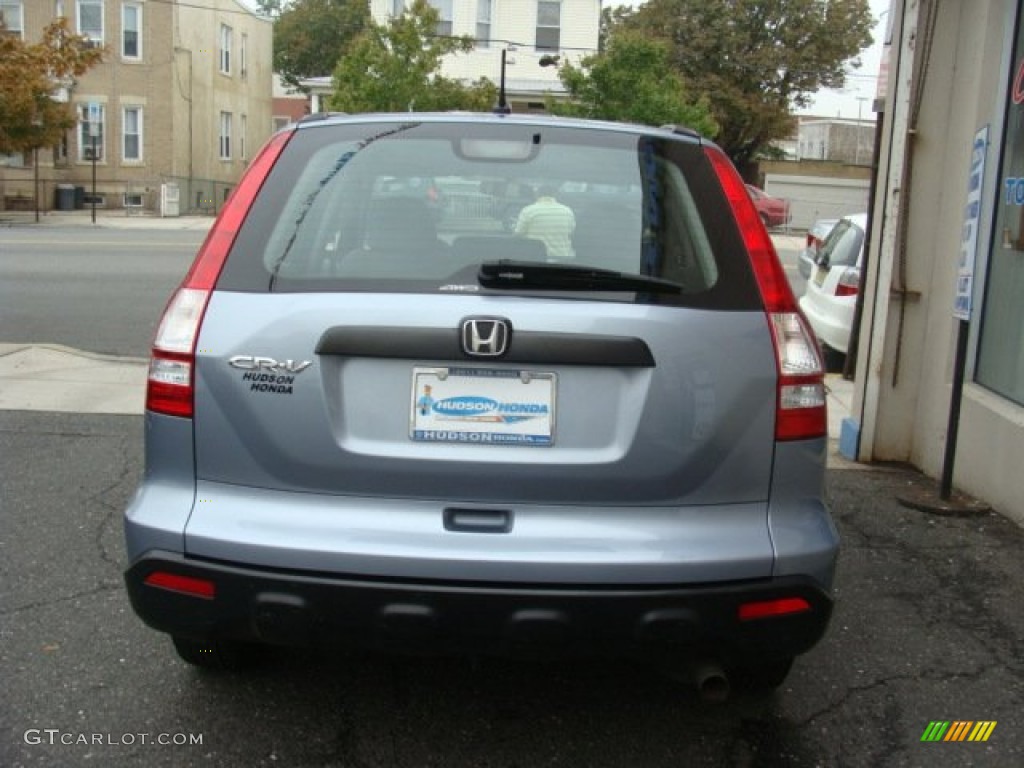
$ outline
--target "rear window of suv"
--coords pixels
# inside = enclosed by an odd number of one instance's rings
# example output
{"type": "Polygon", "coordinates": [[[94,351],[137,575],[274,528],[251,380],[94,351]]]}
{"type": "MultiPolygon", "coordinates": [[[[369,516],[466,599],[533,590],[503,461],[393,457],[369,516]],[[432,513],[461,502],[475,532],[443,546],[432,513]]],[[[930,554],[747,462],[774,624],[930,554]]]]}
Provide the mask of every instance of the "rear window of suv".
{"type": "MultiPolygon", "coordinates": [[[[758,308],[760,297],[731,210],[698,141],[659,133],[480,118],[479,122],[430,120],[321,122],[300,126],[266,180],[240,232],[217,286],[223,290],[274,292],[364,291],[434,292],[469,286],[486,293],[475,281],[481,263],[498,261],[556,263],[651,276],[679,284],[679,293],[602,293],[599,298],[612,301],[644,301],[723,309],[758,308]],[[521,231],[520,212],[541,197],[571,210],[569,243],[561,247],[521,231]]],[[[549,227],[566,227],[564,209],[549,227]]]]}

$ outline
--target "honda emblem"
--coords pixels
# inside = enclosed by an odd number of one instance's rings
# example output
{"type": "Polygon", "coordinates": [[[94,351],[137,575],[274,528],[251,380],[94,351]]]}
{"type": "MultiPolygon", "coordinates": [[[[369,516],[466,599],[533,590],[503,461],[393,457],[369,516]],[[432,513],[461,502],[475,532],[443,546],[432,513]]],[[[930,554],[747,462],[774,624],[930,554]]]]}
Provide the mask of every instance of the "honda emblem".
{"type": "Polygon", "coordinates": [[[468,355],[480,357],[500,357],[507,352],[511,334],[511,325],[507,320],[499,318],[471,318],[462,321],[462,343],[463,351],[468,355]]]}

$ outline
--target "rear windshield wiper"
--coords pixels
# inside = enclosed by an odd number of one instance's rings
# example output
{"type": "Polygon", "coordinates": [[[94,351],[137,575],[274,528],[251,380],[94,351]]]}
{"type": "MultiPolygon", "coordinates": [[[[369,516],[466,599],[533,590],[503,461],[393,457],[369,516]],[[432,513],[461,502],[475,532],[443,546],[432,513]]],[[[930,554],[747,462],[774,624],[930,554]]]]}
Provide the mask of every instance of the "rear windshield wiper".
{"type": "Polygon", "coordinates": [[[683,286],[672,281],[645,275],[619,272],[611,270],[560,263],[549,263],[501,260],[481,263],[477,278],[482,287],[498,289],[510,289],[596,291],[629,291],[653,293],[682,293],[683,286]]]}

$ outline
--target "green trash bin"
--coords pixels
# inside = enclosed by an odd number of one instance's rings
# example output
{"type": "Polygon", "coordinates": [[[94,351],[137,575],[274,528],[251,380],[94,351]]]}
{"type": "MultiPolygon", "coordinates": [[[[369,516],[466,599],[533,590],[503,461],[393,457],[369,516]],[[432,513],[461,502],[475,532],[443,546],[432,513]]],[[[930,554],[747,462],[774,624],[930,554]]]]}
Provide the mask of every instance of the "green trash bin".
{"type": "Polygon", "coordinates": [[[55,206],[58,211],[70,211],[74,210],[75,204],[75,189],[73,185],[67,184],[58,184],[56,187],[56,197],[55,206]]]}

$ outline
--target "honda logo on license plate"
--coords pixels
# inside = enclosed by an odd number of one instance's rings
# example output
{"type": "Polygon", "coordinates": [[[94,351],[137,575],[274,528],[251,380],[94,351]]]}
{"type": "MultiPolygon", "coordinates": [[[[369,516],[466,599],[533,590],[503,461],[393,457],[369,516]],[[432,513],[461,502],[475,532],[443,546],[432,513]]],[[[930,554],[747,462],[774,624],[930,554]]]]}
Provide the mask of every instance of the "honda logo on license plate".
{"type": "Polygon", "coordinates": [[[507,352],[511,334],[511,326],[507,320],[499,318],[470,318],[462,321],[462,341],[463,351],[468,355],[479,357],[500,357],[507,352]]]}

